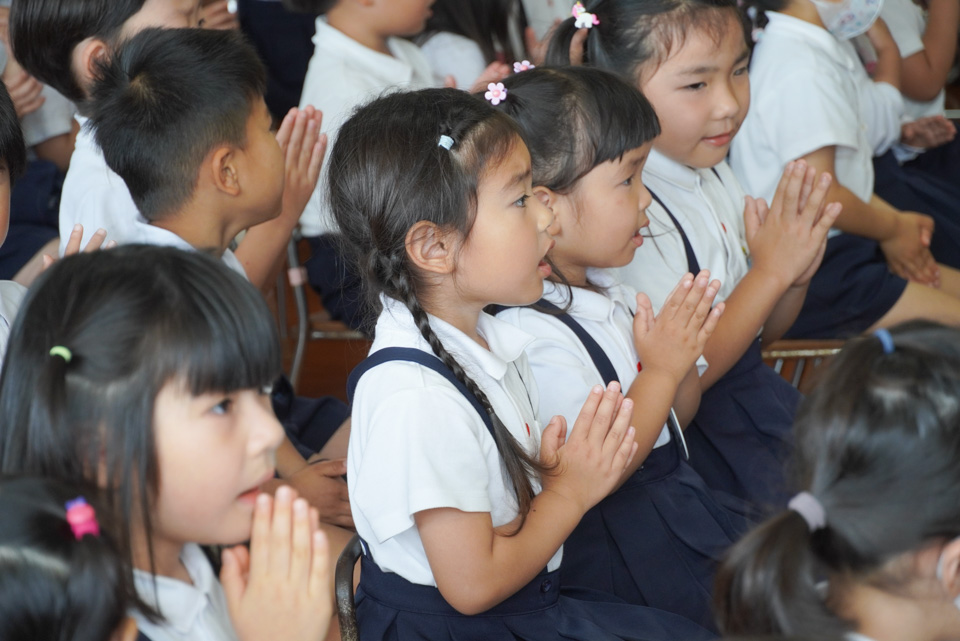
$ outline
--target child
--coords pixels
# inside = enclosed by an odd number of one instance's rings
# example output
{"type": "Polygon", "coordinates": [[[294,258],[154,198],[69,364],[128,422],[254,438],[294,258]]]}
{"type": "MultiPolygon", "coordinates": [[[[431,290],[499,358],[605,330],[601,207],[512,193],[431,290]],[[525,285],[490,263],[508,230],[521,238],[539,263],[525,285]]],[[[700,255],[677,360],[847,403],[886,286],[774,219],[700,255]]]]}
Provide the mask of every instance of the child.
{"type": "Polygon", "coordinates": [[[543,298],[532,307],[507,309],[498,316],[537,338],[526,350],[540,394],[540,415],[564,415],[571,423],[590,385],[618,381],[643,414],[634,416],[639,453],[624,475],[624,485],[585,515],[565,544],[563,583],[608,591],[629,602],[648,605],[686,616],[704,627],[713,628],[710,600],[714,568],[724,551],[747,529],[744,518],[723,508],[686,461],[682,434],[665,426],[672,404],[683,426],[695,415],[700,395],[696,362],[723,309],[723,302],[708,313],[720,283],[709,283],[709,274],[685,275],[655,320],[647,298],[618,283],[609,269],[627,265],[640,245],[651,198],[639,177],[659,127],[653,109],[637,90],[613,75],[596,69],[570,67],[527,71],[504,81],[508,95],[499,107],[515,118],[532,153],[534,194],[558,216],[556,244],[548,255],[556,273],[545,285],[543,298]]]}
{"type": "Polygon", "coordinates": [[[633,401],[620,397],[618,384],[593,387],[565,445],[565,419],[555,416],[540,434],[536,385],[523,351],[534,338],[481,311],[489,304],[522,305],[538,300],[550,268],[544,259],[552,244],[553,214],[532,196],[530,157],[513,122],[490,105],[453,88],[389,95],[362,108],[342,127],[330,161],[331,204],[337,222],[381,312],[370,357],[351,375],[353,422],[348,460],[351,502],[358,532],[365,542],[356,612],[362,639],[526,639],[703,638],[707,633],[678,615],[619,604],[581,601],[558,596],[561,545],[584,513],[616,485],[636,451],[635,431],[629,424],[633,401]]]}
{"type": "MultiPolygon", "coordinates": [[[[724,160],[730,142],[746,112],[749,92],[746,67],[748,53],[735,1],[670,0],[662,3],[637,3],[624,0],[603,0],[584,5],[600,22],[589,30],[583,55],[587,64],[611,69],[636,82],[659,116],[661,129],[642,174],[654,201],[649,210],[651,247],[642,247],[620,274],[624,282],[649,295],[656,310],[662,306],[674,282],[686,273],[707,269],[721,284],[716,299],[725,302],[725,312],[703,352],[709,366],[701,376],[702,403],[686,433],[691,463],[711,487],[752,502],[762,509],[785,502],[784,465],[790,450],[790,429],[800,394],[760,360],[760,344],[776,341],[793,322],[820,258],[826,234],[838,208],[806,206],[813,188],[813,172],[798,164],[785,174],[771,206],[746,198],[724,160]]],[[[566,55],[576,27],[572,19],[560,24],[548,58],[566,55]]]]}
{"type": "Polygon", "coordinates": [[[102,532],[98,521],[100,514],[90,493],[79,494],[79,490],[51,480],[32,478],[0,479],[0,511],[4,516],[0,523],[0,637],[6,641],[32,641],[36,639],[53,639],[65,641],[133,641],[137,635],[136,623],[126,615],[130,589],[118,549],[108,533],[102,532]]]}
{"type": "MultiPolygon", "coordinates": [[[[228,247],[235,235],[278,214],[284,192],[284,159],[271,129],[271,120],[263,98],[264,70],[253,50],[236,31],[213,31],[194,29],[147,29],[128,40],[102,68],[102,79],[94,86],[89,125],[108,165],[125,181],[140,213],[149,222],[138,227],[141,242],[210,251],[239,273],[246,271],[228,247]]],[[[279,471],[318,506],[330,492],[345,494],[345,484],[322,478],[316,466],[307,467],[303,458],[339,440],[333,437],[350,415],[346,405],[334,398],[293,400],[292,390],[283,381],[273,398],[292,440],[283,445],[278,463],[279,471]]],[[[296,162],[310,164],[303,170],[316,178],[321,156],[304,149],[296,162]]],[[[348,517],[334,524],[353,526],[348,517]]],[[[329,457],[346,457],[343,448],[329,457]]],[[[337,500],[345,509],[346,496],[337,500]]]]}
{"type": "MultiPolygon", "coordinates": [[[[10,212],[10,195],[14,182],[24,172],[26,165],[26,149],[22,131],[13,103],[5,87],[0,87],[0,246],[7,236],[10,212]]],[[[12,281],[0,281],[0,364],[2,364],[10,331],[10,327],[26,292],[24,286],[12,281]]]]}
{"type": "Polygon", "coordinates": [[[960,637],[960,473],[960,414],[956,400],[960,394],[960,331],[924,322],[915,322],[851,341],[831,364],[826,376],[805,404],[797,421],[797,488],[802,490],[790,503],[790,509],[770,519],[736,545],[718,573],[716,603],[719,626],[732,635],[769,634],[866,641],[954,639],[960,637]]]}
{"type": "MultiPolygon", "coordinates": [[[[148,27],[176,28],[198,26],[200,0],[175,0],[163,2],[144,0],[14,0],[10,17],[11,37],[17,57],[27,71],[78,103],[82,128],[77,138],[76,147],[63,188],[60,214],[61,250],[74,225],[79,223],[89,230],[104,228],[118,243],[143,242],[145,238],[156,238],[146,218],[139,212],[122,179],[109,169],[87,123],[89,94],[99,66],[123,40],[148,27]]],[[[285,150],[288,163],[282,210],[260,212],[273,220],[251,228],[237,246],[236,264],[242,265],[247,276],[255,285],[265,290],[272,289],[294,226],[313,190],[315,176],[308,171],[309,162],[298,163],[301,148],[309,150],[319,163],[324,151],[319,135],[319,114],[312,110],[288,113],[276,136],[285,150]]]]}
{"type": "MultiPolygon", "coordinates": [[[[733,144],[730,164],[749,192],[764,196],[770,195],[781,167],[796,158],[835,176],[829,197],[843,204],[843,212],[837,220],[837,232],[830,238],[823,264],[811,283],[810,293],[789,336],[798,337],[836,337],[892,325],[911,318],[931,318],[950,323],[960,322],[956,298],[960,295],[960,272],[937,264],[959,265],[960,253],[956,245],[956,221],[934,219],[915,212],[898,210],[874,193],[873,144],[870,139],[872,120],[864,115],[881,90],[893,91],[899,71],[899,54],[884,27],[878,21],[868,32],[881,53],[874,79],[894,84],[870,81],[850,42],[831,34],[811,0],[766,0],[753,3],[768,21],[751,60],[751,110],[733,144]]],[[[873,22],[880,3],[858,8],[869,12],[843,24],[869,25],[873,22]]],[[[844,38],[864,29],[842,31],[844,38]]],[[[839,12],[835,18],[842,20],[849,14],[839,12]]],[[[841,26],[830,24],[840,34],[841,26]]]]}
{"type": "Polygon", "coordinates": [[[324,536],[317,531],[317,512],[287,487],[277,492],[275,503],[257,487],[274,476],[274,454],[283,434],[269,406],[269,387],[280,369],[280,356],[275,324],[258,291],[214,259],[199,253],[137,245],[69,257],[52,267],[32,289],[15,324],[0,383],[0,474],[46,475],[76,487],[95,485],[106,490],[105,519],[134,575],[138,605],[134,614],[143,633],[151,640],[296,638],[313,641],[323,636],[332,605],[324,536]],[[198,544],[234,545],[252,539],[251,549],[237,548],[223,553],[222,589],[198,544]]]}

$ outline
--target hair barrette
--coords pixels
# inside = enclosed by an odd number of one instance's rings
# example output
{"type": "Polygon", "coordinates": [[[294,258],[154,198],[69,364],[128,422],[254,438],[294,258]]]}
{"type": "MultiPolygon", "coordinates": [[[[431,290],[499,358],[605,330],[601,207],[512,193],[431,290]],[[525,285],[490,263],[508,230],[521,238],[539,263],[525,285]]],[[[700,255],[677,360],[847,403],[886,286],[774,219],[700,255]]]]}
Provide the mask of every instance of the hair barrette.
{"type": "Polygon", "coordinates": [[[76,540],[81,540],[84,536],[89,534],[95,536],[100,536],[100,528],[96,516],[94,508],[88,504],[83,497],[79,497],[66,503],[66,519],[72,530],[76,540]]]}
{"type": "Polygon", "coordinates": [[[514,73],[520,73],[520,72],[536,68],[537,67],[528,60],[524,60],[521,62],[514,62],[513,67],[514,73]]]}
{"type": "Polygon", "coordinates": [[[502,83],[490,83],[487,88],[488,90],[484,95],[486,99],[496,106],[501,102],[506,99],[508,91],[507,90],[502,83]]]}
{"type": "Polygon", "coordinates": [[[575,19],[575,25],[576,29],[585,28],[589,29],[596,25],[599,25],[599,19],[596,14],[587,12],[582,2],[577,2],[573,7],[571,12],[575,19]]]}
{"type": "Polygon", "coordinates": [[[894,340],[888,329],[884,328],[881,328],[874,331],[874,335],[880,342],[882,346],[883,352],[886,355],[892,354],[895,350],[895,345],[894,340]]]}
{"type": "Polygon", "coordinates": [[[447,150],[451,150],[455,142],[453,138],[447,135],[441,135],[438,142],[438,146],[443,148],[447,150]]]}
{"type": "Polygon", "coordinates": [[[72,359],[72,353],[67,347],[58,345],[53,347],[49,351],[49,355],[54,357],[58,357],[62,358],[65,362],[69,364],[72,359]]]}

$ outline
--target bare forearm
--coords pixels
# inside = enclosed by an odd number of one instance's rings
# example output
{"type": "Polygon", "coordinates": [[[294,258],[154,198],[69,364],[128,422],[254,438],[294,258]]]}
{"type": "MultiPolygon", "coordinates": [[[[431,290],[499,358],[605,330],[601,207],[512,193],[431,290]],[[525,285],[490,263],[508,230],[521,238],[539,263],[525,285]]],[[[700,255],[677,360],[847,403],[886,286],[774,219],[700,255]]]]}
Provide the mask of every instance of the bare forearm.
{"type": "Polygon", "coordinates": [[[863,201],[844,186],[834,182],[828,197],[832,201],[839,201],[842,205],[843,209],[835,223],[835,227],[845,232],[858,235],[875,240],[885,240],[895,235],[897,224],[897,211],[881,200],[874,196],[869,203],[863,201]]]}
{"type": "Polygon", "coordinates": [[[759,268],[755,266],[749,271],[726,300],[724,312],[714,333],[709,340],[703,354],[709,365],[700,380],[701,391],[709,389],[716,381],[732,368],[755,339],[790,283],[782,283],[775,274],[759,268]]]}
{"type": "Polygon", "coordinates": [[[781,338],[794,323],[802,307],[808,288],[807,284],[802,286],[790,286],[775,306],[764,325],[761,338],[764,344],[769,344],[781,338]]]}
{"type": "Polygon", "coordinates": [[[279,475],[283,478],[288,478],[305,467],[307,463],[296,448],[286,436],[276,451],[276,465],[279,475]]]}
{"type": "Polygon", "coordinates": [[[677,393],[679,384],[671,375],[653,368],[646,368],[638,374],[625,395],[634,401],[634,407],[642,409],[635,412],[632,423],[636,430],[635,439],[638,445],[638,450],[632,462],[626,469],[621,477],[625,480],[636,471],[650,453],[661,432],[677,393]]]}
{"type": "Polygon", "coordinates": [[[701,399],[700,377],[697,367],[693,365],[679,386],[674,401],[673,408],[675,412],[679,423],[682,428],[686,428],[698,411],[701,399]]]}

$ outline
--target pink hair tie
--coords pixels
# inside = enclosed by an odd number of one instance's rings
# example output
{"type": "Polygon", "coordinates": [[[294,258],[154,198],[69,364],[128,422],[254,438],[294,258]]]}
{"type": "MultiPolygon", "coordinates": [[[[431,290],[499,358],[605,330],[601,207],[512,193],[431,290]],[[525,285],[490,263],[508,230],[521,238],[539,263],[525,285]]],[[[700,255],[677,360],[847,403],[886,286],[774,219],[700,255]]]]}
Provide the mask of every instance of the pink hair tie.
{"type": "Polygon", "coordinates": [[[72,530],[76,540],[81,540],[84,536],[89,534],[95,536],[100,536],[100,528],[97,520],[94,508],[87,503],[83,497],[79,497],[66,503],[66,519],[72,530]]]}
{"type": "Polygon", "coordinates": [[[528,60],[524,60],[520,62],[514,62],[513,65],[514,73],[519,73],[528,70],[533,69],[537,66],[533,64],[528,60]]]}
{"type": "Polygon", "coordinates": [[[508,91],[502,83],[489,83],[487,88],[488,90],[485,94],[485,98],[492,103],[492,105],[496,106],[501,102],[507,98],[508,91]]]}

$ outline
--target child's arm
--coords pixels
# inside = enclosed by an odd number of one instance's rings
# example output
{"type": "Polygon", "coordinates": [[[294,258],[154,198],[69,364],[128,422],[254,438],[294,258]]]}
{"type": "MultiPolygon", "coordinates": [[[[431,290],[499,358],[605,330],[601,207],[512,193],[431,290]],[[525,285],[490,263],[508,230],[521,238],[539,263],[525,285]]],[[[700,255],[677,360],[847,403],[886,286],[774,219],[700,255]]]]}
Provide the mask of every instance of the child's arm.
{"type": "Polygon", "coordinates": [[[676,407],[679,416],[687,417],[684,425],[694,416],[699,405],[699,392],[692,398],[688,388],[681,394],[681,384],[688,378],[691,369],[702,354],[707,341],[714,331],[724,310],[724,302],[711,309],[712,303],[720,287],[719,281],[710,282],[709,272],[704,271],[695,277],[691,274],[684,275],[655,318],[649,298],[644,294],[637,294],[637,311],[634,318],[634,343],[643,367],[626,394],[642,412],[634,418],[638,451],[633,463],[624,471],[624,478],[633,473],[651,452],[673,405],[679,400],[683,405],[676,407]]]}
{"type": "Polygon", "coordinates": [[[259,495],[255,510],[249,551],[243,545],[223,551],[220,576],[234,628],[240,641],[269,641],[275,639],[290,641],[315,641],[325,636],[332,615],[333,599],[326,537],[319,529],[317,512],[289,488],[280,488],[275,499],[266,494],[259,495]]]}
{"type": "Polygon", "coordinates": [[[277,218],[250,228],[236,250],[236,255],[242,264],[249,280],[261,290],[270,289],[274,284],[284,259],[287,246],[300,217],[316,186],[326,149],[326,136],[320,133],[322,114],[309,106],[303,109],[292,109],[285,118],[277,134],[277,139],[284,153],[286,173],[281,213],[277,218]]]}
{"type": "Polygon", "coordinates": [[[608,494],[616,485],[635,452],[634,431],[629,425],[633,407],[632,401],[621,397],[618,385],[614,383],[604,392],[599,385],[592,390],[577,420],[570,438],[566,440],[566,422],[560,417],[555,417],[542,434],[540,460],[555,469],[543,477],[543,491],[534,499],[523,526],[512,536],[502,528],[494,528],[489,512],[465,512],[451,508],[422,510],[413,516],[439,590],[452,607],[467,615],[484,612],[512,595],[534,578],[546,565],[575,527],[584,513],[608,494]]]}
{"type": "Polygon", "coordinates": [[[347,490],[347,485],[342,476],[346,471],[345,459],[341,459],[312,463],[305,460],[288,438],[284,438],[276,453],[277,470],[284,483],[289,484],[314,507],[320,510],[321,519],[326,523],[352,529],[354,525],[347,490]]]}
{"type": "MultiPolygon", "coordinates": [[[[824,208],[830,179],[814,181],[817,172],[809,171],[805,163],[790,163],[785,169],[769,210],[764,202],[747,197],[744,215],[747,240],[753,262],[751,268],[726,300],[726,311],[703,352],[709,366],[701,378],[701,389],[707,390],[740,359],[761,329],[773,316],[776,327],[764,333],[764,339],[770,339],[775,331],[785,331],[783,319],[790,317],[790,324],[800,309],[795,297],[788,297],[780,309],[781,301],[790,287],[817,267],[813,264],[821,254],[826,236],[838,213],[837,206],[824,208]]],[[[802,285],[803,296],[807,288],[802,285]]]]}
{"type": "Polygon", "coordinates": [[[881,18],[877,18],[866,34],[876,53],[877,60],[873,73],[873,82],[886,82],[899,90],[901,86],[901,60],[899,49],[886,24],[881,18]]]}
{"type": "MultiPolygon", "coordinates": [[[[843,209],[834,225],[841,230],[878,241],[892,272],[910,280],[939,287],[939,268],[929,249],[934,229],[933,220],[922,214],[897,210],[874,194],[868,204],[837,181],[833,181],[827,196],[828,200],[841,202],[843,209]]],[[[802,158],[819,171],[835,173],[835,147],[828,146],[806,155],[802,158]]]]}
{"type": "Polygon", "coordinates": [[[948,73],[953,63],[957,46],[957,33],[960,26],[960,2],[956,0],[929,0],[927,25],[922,38],[924,48],[902,60],[901,90],[906,97],[919,101],[934,100],[946,83],[948,73]]]}

